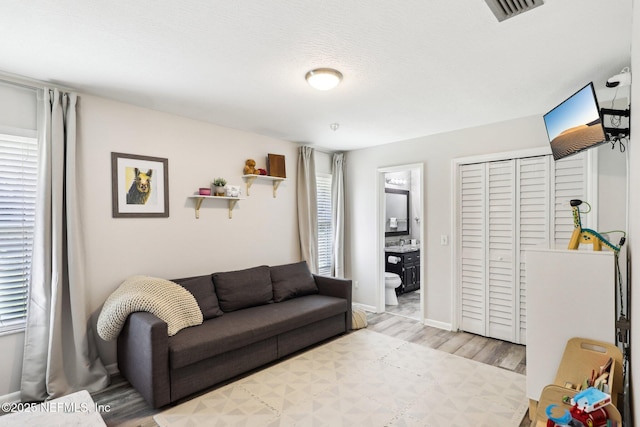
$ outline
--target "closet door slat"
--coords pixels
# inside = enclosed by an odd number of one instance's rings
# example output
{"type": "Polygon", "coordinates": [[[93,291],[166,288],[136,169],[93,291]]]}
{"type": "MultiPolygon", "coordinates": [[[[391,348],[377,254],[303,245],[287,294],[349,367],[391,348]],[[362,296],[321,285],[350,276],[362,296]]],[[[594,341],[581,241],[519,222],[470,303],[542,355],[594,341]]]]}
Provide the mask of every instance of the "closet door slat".
{"type": "Polygon", "coordinates": [[[460,180],[461,190],[459,195],[461,208],[460,217],[461,238],[459,279],[461,286],[461,328],[466,331],[478,334],[485,335],[485,257],[484,253],[485,249],[485,176],[484,165],[480,164],[471,164],[460,167],[460,180]]]}

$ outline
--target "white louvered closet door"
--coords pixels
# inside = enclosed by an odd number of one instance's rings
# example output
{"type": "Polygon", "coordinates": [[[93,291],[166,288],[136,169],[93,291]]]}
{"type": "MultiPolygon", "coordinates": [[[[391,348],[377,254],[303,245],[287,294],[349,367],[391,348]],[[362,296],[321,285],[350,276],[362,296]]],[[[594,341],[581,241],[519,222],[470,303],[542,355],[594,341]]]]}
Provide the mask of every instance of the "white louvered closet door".
{"type": "Polygon", "coordinates": [[[460,329],[485,336],[524,344],[526,337],[526,304],[527,282],[525,251],[532,248],[565,247],[571,234],[573,226],[569,201],[576,198],[587,200],[589,177],[587,155],[583,153],[554,163],[550,156],[543,156],[461,165],[459,171],[459,203],[460,249],[459,253],[460,329]]]}
{"type": "Polygon", "coordinates": [[[517,225],[518,271],[518,282],[516,303],[517,317],[516,342],[526,345],[526,331],[527,317],[526,302],[527,288],[525,251],[537,247],[549,248],[550,214],[550,171],[552,167],[552,160],[550,156],[518,159],[518,170],[517,175],[519,179],[517,201],[517,215],[518,221],[517,225]]]}
{"type": "Polygon", "coordinates": [[[460,169],[460,213],[461,245],[460,274],[462,311],[461,316],[461,329],[469,332],[510,341],[516,341],[516,305],[517,287],[515,283],[515,211],[515,160],[505,160],[496,162],[462,165],[460,169]]]}
{"type": "Polygon", "coordinates": [[[515,341],[516,288],[515,284],[515,196],[515,160],[507,160],[487,163],[486,167],[487,179],[487,205],[486,209],[488,226],[487,235],[487,272],[485,280],[487,292],[485,304],[487,308],[486,327],[486,336],[509,341],[515,341]]]}
{"type": "Polygon", "coordinates": [[[459,226],[461,230],[459,270],[461,325],[463,330],[485,336],[485,211],[485,164],[469,164],[460,166],[460,190],[459,195],[460,211],[459,226]]]}

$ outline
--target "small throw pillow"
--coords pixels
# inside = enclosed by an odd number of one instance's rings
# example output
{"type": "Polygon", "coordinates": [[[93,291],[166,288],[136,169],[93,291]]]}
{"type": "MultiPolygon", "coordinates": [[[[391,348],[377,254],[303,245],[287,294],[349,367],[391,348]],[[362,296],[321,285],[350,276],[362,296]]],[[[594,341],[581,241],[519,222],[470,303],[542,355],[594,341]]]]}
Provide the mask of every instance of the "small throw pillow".
{"type": "Polygon", "coordinates": [[[229,312],[249,307],[267,304],[273,302],[273,293],[271,279],[268,266],[265,265],[248,269],[236,271],[215,273],[212,275],[216,294],[222,311],[229,312]]]}
{"type": "Polygon", "coordinates": [[[281,302],[296,297],[318,293],[318,289],[314,279],[308,268],[306,261],[301,262],[277,266],[270,267],[271,279],[273,287],[273,296],[274,302],[281,302]]]}
{"type": "Polygon", "coordinates": [[[192,294],[196,300],[205,320],[221,316],[223,313],[219,306],[218,298],[216,296],[212,280],[211,275],[205,275],[196,277],[173,280],[174,282],[179,284],[192,294]]]}

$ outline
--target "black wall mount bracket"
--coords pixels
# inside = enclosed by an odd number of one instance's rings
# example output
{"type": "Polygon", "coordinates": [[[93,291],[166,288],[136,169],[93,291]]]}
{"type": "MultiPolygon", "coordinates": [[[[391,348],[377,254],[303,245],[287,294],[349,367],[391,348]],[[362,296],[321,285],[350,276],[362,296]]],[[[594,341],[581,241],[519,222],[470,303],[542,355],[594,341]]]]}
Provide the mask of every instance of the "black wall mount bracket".
{"type": "MultiPolygon", "coordinates": [[[[604,131],[608,134],[613,138],[626,138],[630,137],[630,127],[622,128],[608,127],[604,126],[604,131]]],[[[600,110],[601,116],[604,121],[604,116],[614,116],[625,117],[630,118],[630,107],[624,110],[603,108],[600,110]]]]}

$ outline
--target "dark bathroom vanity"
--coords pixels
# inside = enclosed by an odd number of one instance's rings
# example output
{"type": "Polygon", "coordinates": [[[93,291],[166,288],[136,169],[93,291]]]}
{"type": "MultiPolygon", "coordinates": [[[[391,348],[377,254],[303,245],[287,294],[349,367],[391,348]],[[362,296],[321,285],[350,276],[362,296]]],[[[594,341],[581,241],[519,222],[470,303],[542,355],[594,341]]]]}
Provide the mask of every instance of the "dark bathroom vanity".
{"type": "Polygon", "coordinates": [[[400,247],[389,247],[385,249],[385,271],[398,274],[402,281],[402,285],[396,289],[396,293],[399,294],[414,291],[420,289],[420,250],[408,246],[400,247]],[[394,263],[389,261],[389,257],[396,257],[398,262],[394,263]]]}

